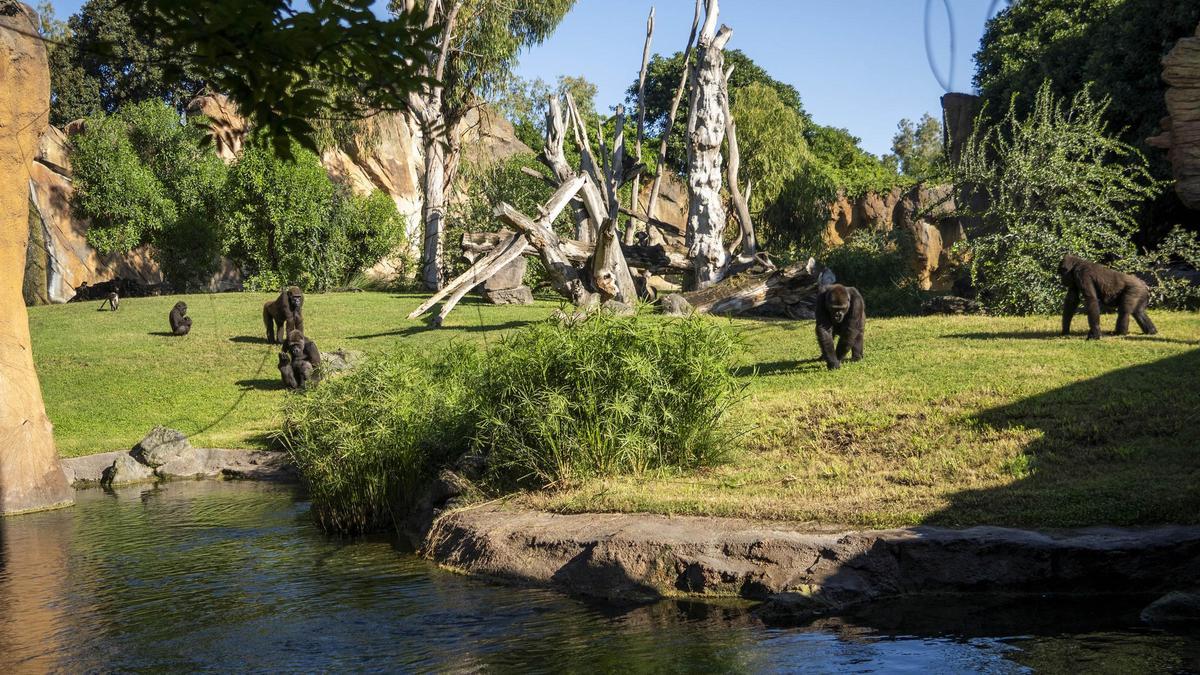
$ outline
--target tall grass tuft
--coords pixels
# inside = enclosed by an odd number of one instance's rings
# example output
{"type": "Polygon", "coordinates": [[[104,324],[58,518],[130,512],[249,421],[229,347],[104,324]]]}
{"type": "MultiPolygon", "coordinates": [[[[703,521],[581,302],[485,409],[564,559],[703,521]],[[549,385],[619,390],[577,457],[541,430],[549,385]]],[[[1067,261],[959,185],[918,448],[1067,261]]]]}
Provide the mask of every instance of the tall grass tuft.
{"type": "Polygon", "coordinates": [[[475,445],[487,458],[487,483],[493,488],[564,486],[591,477],[643,472],[666,467],[688,469],[716,463],[724,456],[734,435],[727,421],[738,387],[729,367],[737,342],[713,322],[699,318],[665,321],[639,317],[620,317],[601,311],[580,322],[543,322],[506,338],[487,358],[484,387],[480,387],[475,445]]]}
{"type": "Polygon", "coordinates": [[[451,464],[468,450],[485,460],[480,486],[493,495],[520,488],[542,489],[569,485],[582,479],[667,468],[690,469],[721,461],[735,435],[727,420],[739,389],[730,367],[737,342],[713,322],[699,318],[666,321],[644,317],[617,317],[601,311],[577,321],[539,323],[507,337],[486,354],[463,344],[429,356],[405,349],[369,362],[290,400],[281,437],[309,489],[316,519],[327,531],[354,532],[383,528],[402,515],[440,468],[451,464]]]}
{"type": "Polygon", "coordinates": [[[480,359],[474,347],[456,346],[431,355],[406,348],[368,361],[348,375],[331,378],[302,396],[289,397],[280,439],[308,487],[316,520],[325,530],[353,533],[386,528],[398,511],[403,511],[440,466],[454,460],[467,449],[473,426],[473,398],[470,387],[480,359]]]}

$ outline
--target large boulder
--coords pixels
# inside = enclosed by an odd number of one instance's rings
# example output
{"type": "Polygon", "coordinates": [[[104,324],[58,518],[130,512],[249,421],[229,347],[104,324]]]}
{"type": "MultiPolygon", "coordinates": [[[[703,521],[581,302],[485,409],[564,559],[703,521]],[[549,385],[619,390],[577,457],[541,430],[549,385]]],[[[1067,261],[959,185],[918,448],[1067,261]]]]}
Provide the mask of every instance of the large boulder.
{"type": "Polygon", "coordinates": [[[1145,622],[1157,625],[1179,625],[1186,624],[1200,626],[1200,591],[1173,591],[1161,597],[1146,607],[1141,613],[1141,619],[1145,622]]]}
{"type": "Polygon", "coordinates": [[[482,285],[484,291],[497,291],[515,289],[522,286],[527,268],[527,261],[523,256],[517,258],[487,279],[482,285]]]}
{"type": "Polygon", "coordinates": [[[46,45],[37,37],[38,17],[27,5],[12,1],[0,3],[0,516],[73,504],[73,494],[60,465],[32,357],[28,318],[22,293],[30,219],[29,181],[34,152],[47,125],[51,89],[46,45]]]}
{"type": "Polygon", "coordinates": [[[153,469],[147,466],[128,454],[120,454],[103,473],[100,482],[104,487],[112,487],[131,484],[150,482],[155,482],[157,478],[153,469]]]}
{"type": "Polygon", "coordinates": [[[193,450],[191,444],[186,435],[179,431],[161,426],[156,426],[130,451],[130,455],[140,462],[152,468],[157,468],[185,456],[193,450]]]}
{"type": "Polygon", "coordinates": [[[1165,95],[1168,116],[1161,123],[1163,133],[1147,140],[1150,145],[1167,150],[1176,182],[1175,189],[1182,202],[1191,209],[1200,209],[1200,26],[1195,37],[1181,38],[1163,60],[1162,78],[1169,86],[1165,95]]]}

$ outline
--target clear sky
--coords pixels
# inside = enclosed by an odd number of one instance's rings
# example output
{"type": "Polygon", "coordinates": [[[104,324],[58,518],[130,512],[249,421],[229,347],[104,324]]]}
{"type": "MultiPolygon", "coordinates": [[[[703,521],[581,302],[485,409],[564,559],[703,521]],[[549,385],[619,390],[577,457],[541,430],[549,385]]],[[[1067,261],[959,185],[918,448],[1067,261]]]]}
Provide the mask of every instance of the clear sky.
{"type": "MultiPolygon", "coordinates": [[[[888,153],[897,122],[904,117],[916,120],[926,111],[940,117],[941,79],[954,91],[970,91],[974,54],[989,11],[1007,4],[1007,0],[721,0],[721,21],[735,29],[729,47],[743,50],[775,78],[796,86],[809,113],[820,123],[844,127],[863,139],[864,148],[877,154],[888,153]],[[951,31],[946,6],[953,12],[955,59],[950,58],[951,31]],[[937,74],[931,69],[926,53],[926,25],[937,74]]],[[[652,5],[656,7],[656,27],[652,51],[667,54],[681,50],[686,43],[694,0],[580,0],[550,39],[524,54],[516,71],[523,77],[553,81],[560,75],[581,75],[598,85],[597,105],[602,111],[624,100],[624,90],[636,79],[640,63],[646,15],[652,5]]],[[[83,0],[52,0],[60,19],[76,11],[83,0]]],[[[382,14],[387,2],[380,0],[376,6],[382,14]]]]}

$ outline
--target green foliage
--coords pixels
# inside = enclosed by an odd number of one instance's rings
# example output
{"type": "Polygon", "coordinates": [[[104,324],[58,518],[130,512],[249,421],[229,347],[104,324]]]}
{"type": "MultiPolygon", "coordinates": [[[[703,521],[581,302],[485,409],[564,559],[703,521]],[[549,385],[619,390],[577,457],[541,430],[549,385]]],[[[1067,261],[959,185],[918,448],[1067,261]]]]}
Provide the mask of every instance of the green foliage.
{"type": "Polygon", "coordinates": [[[944,153],[943,132],[941,122],[926,112],[922,117],[918,125],[914,125],[909,119],[902,119],[898,124],[898,133],[893,137],[892,150],[899,169],[903,174],[919,181],[937,181],[947,176],[949,170],[944,153]]]}
{"type": "Polygon", "coordinates": [[[510,336],[488,356],[475,443],[488,457],[488,482],[495,487],[528,487],[565,486],[589,477],[639,473],[662,468],[691,469],[719,462],[728,450],[732,435],[727,416],[739,389],[729,367],[737,345],[730,335],[708,320],[654,321],[639,317],[617,317],[601,311],[575,323],[544,322],[510,336]]]}
{"type": "Polygon", "coordinates": [[[843,245],[829,248],[821,253],[822,262],[834,272],[838,283],[858,288],[866,300],[869,316],[899,316],[916,314],[920,308],[922,294],[914,279],[903,247],[885,233],[880,232],[860,231],[851,236],[843,245]]]}
{"type": "Polygon", "coordinates": [[[310,489],[319,522],[329,530],[356,531],[381,527],[411,506],[419,490],[434,473],[468,451],[487,460],[482,485],[497,495],[511,489],[565,487],[583,478],[704,467],[724,458],[734,436],[727,417],[739,390],[730,366],[737,345],[728,333],[707,319],[664,321],[598,312],[575,322],[544,321],[510,335],[484,355],[466,347],[453,347],[433,354],[404,347],[347,374],[330,379],[289,403],[281,438],[310,489]]]}
{"type": "MultiPolygon", "coordinates": [[[[673,129],[666,129],[670,108],[684,65],[682,52],[677,52],[668,58],[655,53],[649,61],[645,86],[645,122],[648,136],[659,138],[669,131],[667,162],[669,167],[679,173],[686,172],[686,150],[685,141],[689,103],[686,92],[680,104],[673,129]]],[[[741,50],[731,49],[724,52],[725,67],[734,67],[729,83],[731,107],[739,104],[739,92],[749,85],[755,84],[772,89],[776,93],[779,103],[796,113],[806,128],[812,121],[803,107],[799,94],[793,86],[774,79],[741,50]]],[[[627,90],[626,100],[630,110],[636,110],[638,90],[636,79],[627,90]]]]}
{"type": "Polygon", "coordinates": [[[1157,194],[1160,186],[1152,179],[1143,156],[1135,148],[1114,138],[1104,120],[1107,101],[1096,101],[1085,88],[1066,105],[1060,103],[1048,82],[1039,89],[1030,115],[1021,118],[1013,105],[997,126],[978,128],[965,149],[956,176],[960,204],[971,204],[974,191],[986,193],[989,204],[984,216],[986,232],[971,241],[973,280],[983,289],[986,302],[996,310],[1020,314],[1052,311],[1060,304],[1062,290],[1056,267],[1066,252],[1100,262],[1129,257],[1135,253],[1130,237],[1136,231],[1136,209],[1157,194]]]}
{"type": "Polygon", "coordinates": [[[1119,262],[1119,267],[1128,272],[1140,274],[1150,279],[1151,305],[1160,307],[1194,310],[1200,308],[1200,284],[1193,283],[1187,276],[1178,274],[1180,265],[1193,270],[1200,270],[1200,236],[1175,225],[1154,250],[1119,262]]]}
{"type": "Polygon", "coordinates": [[[277,155],[272,145],[249,143],[230,172],[224,217],[229,235],[225,247],[232,257],[244,263],[252,274],[247,286],[260,289],[276,289],[291,282],[311,291],[324,291],[341,286],[402,243],[405,222],[388,196],[378,192],[366,197],[357,196],[331,181],[316,155],[296,145],[291,150],[292,160],[277,155]]]}
{"type": "Polygon", "coordinates": [[[1010,5],[989,22],[976,57],[975,83],[990,109],[1003,116],[1014,101],[1020,114],[1028,114],[1032,101],[1027,97],[1049,79],[1055,95],[1064,98],[1073,95],[1081,84],[1091,84],[1095,97],[1112,101],[1105,115],[1123,141],[1139,146],[1145,138],[1156,134],[1159,121],[1166,115],[1161,60],[1179,38],[1193,35],[1200,20],[1200,4],[1190,0],[1024,0],[1010,5]]]}
{"type": "Polygon", "coordinates": [[[805,140],[806,123],[802,115],[783,101],[775,90],[764,84],[756,82],[745,86],[731,108],[737,127],[737,137],[741,158],[740,179],[753,185],[749,207],[756,214],[777,200],[788,180],[797,173],[806,162],[812,159],[805,140]]]}
{"type": "Polygon", "coordinates": [[[119,0],[89,0],[68,20],[65,28],[56,27],[46,36],[61,41],[50,52],[51,81],[52,85],[51,123],[59,125],[102,112],[113,113],[126,104],[150,100],[163,101],[180,111],[202,88],[204,76],[183,63],[189,53],[139,30],[131,18],[130,3],[119,0]]]}
{"type": "Polygon", "coordinates": [[[115,115],[98,114],[88,120],[84,132],[73,138],[71,155],[75,190],[73,206],[79,215],[92,221],[87,234],[89,242],[102,253],[127,252],[143,244],[153,244],[167,279],[177,288],[191,288],[201,284],[214,269],[220,250],[221,232],[217,218],[227,167],[211,152],[201,147],[206,134],[202,119],[181,123],[176,112],[161,102],[149,101],[127,106],[115,115]]]}
{"type": "MultiPolygon", "coordinates": [[[[514,74],[507,82],[504,90],[495,94],[491,102],[498,112],[512,123],[519,139],[531,148],[540,148],[544,145],[546,117],[549,97],[555,95],[564,100],[565,93],[570,93],[588,129],[594,129],[599,116],[595,108],[596,86],[584,77],[560,76],[554,89],[539,77],[528,81],[514,74]]],[[[573,138],[568,133],[567,146],[568,151],[574,150],[573,138]]]]}
{"type": "Polygon", "coordinates": [[[469,386],[478,367],[478,352],[472,347],[447,348],[432,354],[410,347],[399,347],[388,354],[370,359],[351,374],[328,379],[301,396],[289,396],[284,412],[286,421],[279,438],[303,478],[311,498],[316,519],[325,530],[351,533],[380,529],[393,523],[393,513],[403,513],[439,467],[452,461],[467,449],[473,422],[473,393],[469,386]]]}

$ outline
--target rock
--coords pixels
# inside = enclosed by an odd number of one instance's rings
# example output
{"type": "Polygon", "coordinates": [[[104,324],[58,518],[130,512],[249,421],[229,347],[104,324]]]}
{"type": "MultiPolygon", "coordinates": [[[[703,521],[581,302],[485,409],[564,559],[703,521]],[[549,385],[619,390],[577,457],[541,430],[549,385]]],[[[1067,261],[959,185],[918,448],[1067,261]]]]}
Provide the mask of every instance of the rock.
{"type": "Polygon", "coordinates": [[[153,469],[141,463],[129,454],[121,453],[103,473],[100,481],[103,486],[110,487],[136,483],[153,482],[158,479],[153,469]]]}
{"type": "Polygon", "coordinates": [[[215,450],[208,450],[206,475],[213,476],[219,475],[231,479],[256,480],[282,482],[294,482],[298,480],[298,475],[286,452],[250,450],[215,450]]]}
{"type": "Polygon", "coordinates": [[[128,456],[129,452],[119,451],[110,452],[71,458],[65,458],[61,460],[63,470],[69,484],[76,488],[87,487],[101,483],[105,471],[110,468],[120,456],[128,456]]]}
{"type": "Polygon", "coordinates": [[[854,211],[856,229],[864,229],[876,232],[889,232],[893,227],[893,214],[901,195],[898,187],[888,193],[884,194],[869,192],[861,196],[855,204],[854,211]]]}
{"type": "Polygon", "coordinates": [[[688,316],[693,312],[693,308],[681,294],[673,293],[661,298],[659,305],[661,313],[670,316],[688,316]]]}
{"type": "Polygon", "coordinates": [[[241,152],[246,135],[249,129],[247,122],[238,112],[235,104],[222,94],[199,96],[190,102],[187,109],[190,115],[202,115],[207,118],[216,153],[226,163],[233,163],[241,152]]]}
{"type": "Polygon", "coordinates": [[[1141,613],[1141,621],[1157,625],[1188,624],[1200,624],[1200,591],[1173,591],[1161,597],[1146,607],[1141,613]]]}
{"type": "Polygon", "coordinates": [[[330,352],[321,352],[321,363],[322,373],[326,375],[339,373],[353,369],[361,360],[363,355],[362,352],[342,349],[330,352]]]}
{"type": "Polygon", "coordinates": [[[941,99],[943,118],[944,146],[948,148],[948,156],[952,166],[957,165],[961,157],[962,149],[966,144],[974,130],[975,119],[981,107],[981,102],[979,96],[963,93],[946,93],[941,99]]]}
{"type": "Polygon", "coordinates": [[[140,462],[152,468],[157,468],[165,465],[171,461],[187,457],[192,449],[190,442],[182,432],[161,426],[156,426],[130,451],[130,455],[140,462]]]}
{"type": "Polygon", "coordinates": [[[958,296],[939,296],[923,301],[920,312],[925,315],[940,314],[955,315],[983,313],[982,306],[978,301],[958,296]]]}
{"type": "Polygon", "coordinates": [[[1162,78],[1168,85],[1165,97],[1168,114],[1161,124],[1164,133],[1146,140],[1149,145],[1167,150],[1176,182],[1175,189],[1182,202],[1191,209],[1200,209],[1200,25],[1195,36],[1180,39],[1162,60],[1163,66],[1162,78]]]}
{"type": "Polygon", "coordinates": [[[517,258],[482,283],[484,291],[494,291],[516,289],[523,285],[527,266],[527,260],[523,256],[517,258]]]}
{"type": "Polygon", "coordinates": [[[154,469],[155,474],[160,478],[168,480],[175,479],[191,479],[216,476],[220,474],[220,468],[215,468],[211,466],[209,455],[210,451],[206,449],[195,448],[189,447],[154,469]]]}
{"type": "Polygon", "coordinates": [[[42,135],[40,139],[37,153],[35,159],[52,170],[63,175],[70,176],[71,172],[67,134],[50,125],[42,135]]]}
{"type": "Polygon", "coordinates": [[[533,304],[534,300],[532,290],[526,286],[520,286],[512,289],[496,290],[485,290],[482,295],[483,299],[488,302],[495,305],[528,305],[533,304]]]}
{"type": "MultiPolygon", "coordinates": [[[[843,532],[806,532],[801,524],[722,518],[636,514],[554,514],[485,505],[440,516],[423,542],[422,550],[436,562],[469,573],[552,586],[572,593],[615,600],[644,600],[683,595],[773,599],[776,613],[797,612],[804,615],[875,599],[912,593],[999,592],[1126,593],[1156,591],[1194,582],[1200,553],[1200,527],[1090,528],[1047,533],[996,527],[949,528],[925,527],[843,532]]],[[[1172,607],[1183,607],[1182,600],[1172,600],[1172,607]]]]}

